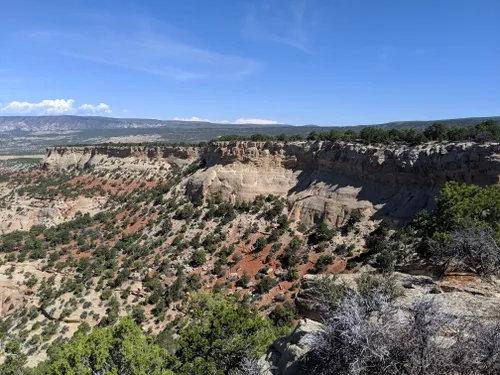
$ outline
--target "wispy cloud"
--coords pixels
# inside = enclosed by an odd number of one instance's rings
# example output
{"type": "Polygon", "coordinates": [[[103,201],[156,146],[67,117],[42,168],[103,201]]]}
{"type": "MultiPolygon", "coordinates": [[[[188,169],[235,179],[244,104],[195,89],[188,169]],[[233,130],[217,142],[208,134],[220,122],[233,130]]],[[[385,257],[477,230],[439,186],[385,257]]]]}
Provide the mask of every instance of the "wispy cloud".
{"type": "Polygon", "coordinates": [[[222,53],[199,47],[183,41],[179,31],[152,18],[144,17],[111,17],[94,17],[84,22],[85,27],[73,27],[69,30],[38,30],[21,33],[26,40],[34,42],[64,56],[122,68],[136,70],[181,81],[210,78],[241,78],[256,71],[262,64],[258,61],[253,59],[222,53]]]}
{"type": "Polygon", "coordinates": [[[248,37],[256,39],[266,40],[290,46],[306,52],[310,50],[308,34],[306,30],[306,17],[310,0],[260,0],[248,8],[245,19],[243,34],[248,37]]]}
{"type": "Polygon", "coordinates": [[[272,125],[279,124],[279,122],[274,120],[255,118],[240,118],[235,121],[222,120],[216,121],[218,120],[212,121],[214,120],[205,119],[194,116],[193,117],[187,118],[178,117],[174,117],[173,120],[181,121],[202,122],[220,123],[229,124],[249,124],[268,125],[272,125]]]}
{"type": "Polygon", "coordinates": [[[84,104],[78,107],[74,107],[75,100],[71,99],[47,99],[39,102],[13,101],[4,105],[0,104],[0,113],[14,115],[21,115],[25,114],[32,115],[53,115],[72,114],[89,115],[109,114],[112,112],[108,104],[102,103],[96,105],[88,104],[84,104]]]}

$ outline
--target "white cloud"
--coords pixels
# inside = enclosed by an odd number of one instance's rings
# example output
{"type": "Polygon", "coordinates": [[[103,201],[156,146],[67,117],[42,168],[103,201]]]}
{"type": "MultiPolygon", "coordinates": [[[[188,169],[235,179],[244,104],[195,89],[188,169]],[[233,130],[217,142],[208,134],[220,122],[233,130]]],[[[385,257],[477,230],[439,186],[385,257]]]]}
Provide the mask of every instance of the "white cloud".
{"type": "Polygon", "coordinates": [[[4,106],[0,110],[6,113],[27,114],[31,113],[48,114],[62,114],[70,112],[74,109],[72,106],[75,100],[71,99],[66,100],[64,99],[56,99],[54,100],[43,100],[40,102],[36,103],[13,101],[4,106]]]}
{"type": "Polygon", "coordinates": [[[247,118],[240,118],[233,123],[236,124],[251,124],[270,125],[274,125],[279,123],[278,121],[265,119],[247,118]]]}
{"type": "Polygon", "coordinates": [[[198,117],[192,116],[194,117],[188,118],[184,118],[176,117],[175,116],[173,120],[182,121],[201,122],[211,122],[210,120],[206,119],[202,119],[198,117]]]}
{"type": "Polygon", "coordinates": [[[279,124],[279,122],[274,120],[265,119],[251,118],[240,118],[233,122],[225,120],[219,121],[213,121],[208,119],[204,119],[194,116],[190,118],[173,117],[173,120],[182,121],[205,122],[217,123],[230,124],[249,124],[268,125],[272,125],[279,124]]]}
{"type": "Polygon", "coordinates": [[[215,121],[207,119],[204,119],[194,116],[190,118],[186,118],[174,117],[173,120],[181,121],[202,122],[218,123],[223,124],[229,124],[232,122],[225,120],[215,120],[215,121]]]}
{"type": "Polygon", "coordinates": [[[84,112],[97,113],[102,113],[109,114],[112,112],[109,106],[110,105],[108,105],[104,103],[101,103],[97,105],[88,104],[84,104],[78,108],[82,111],[84,112]]]}
{"type": "Polygon", "coordinates": [[[97,114],[112,113],[110,108],[106,103],[101,103],[97,105],[85,104],[77,108],[73,107],[75,100],[73,99],[47,99],[35,103],[24,101],[25,102],[17,101],[13,101],[4,105],[0,105],[0,112],[2,113],[14,115],[21,115],[25,114],[30,115],[51,115],[74,114],[97,114]]]}

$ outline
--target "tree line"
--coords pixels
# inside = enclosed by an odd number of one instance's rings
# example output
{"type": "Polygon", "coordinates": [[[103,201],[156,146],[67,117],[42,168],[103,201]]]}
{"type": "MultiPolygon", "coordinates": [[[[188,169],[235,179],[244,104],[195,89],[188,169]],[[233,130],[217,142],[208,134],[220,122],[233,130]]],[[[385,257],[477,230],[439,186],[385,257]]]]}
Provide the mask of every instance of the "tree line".
{"type": "Polygon", "coordinates": [[[301,135],[291,135],[281,134],[276,136],[263,134],[243,135],[231,135],[221,136],[211,142],[228,141],[253,141],[257,142],[268,141],[284,141],[282,142],[307,140],[310,141],[356,141],[368,144],[394,144],[392,143],[415,145],[433,141],[447,141],[451,142],[466,141],[480,142],[495,141],[500,140],[500,126],[495,120],[487,120],[476,125],[460,126],[450,126],[440,123],[435,123],[422,130],[416,129],[399,129],[397,128],[387,129],[370,126],[364,127],[358,132],[353,130],[348,130],[343,132],[334,129],[327,132],[318,132],[314,131],[310,133],[305,137],[301,135]]]}
{"type": "MultiPolygon", "coordinates": [[[[488,120],[475,125],[459,126],[451,126],[436,122],[422,130],[413,128],[407,129],[396,128],[388,129],[371,126],[364,127],[359,131],[350,130],[342,131],[334,129],[326,132],[318,131],[312,131],[306,136],[299,134],[288,135],[284,133],[278,135],[260,134],[233,134],[220,136],[207,142],[203,141],[197,142],[180,142],[176,143],[166,142],[115,143],[111,142],[98,144],[102,147],[162,147],[166,146],[175,147],[197,147],[202,148],[218,142],[245,141],[261,142],[274,141],[284,142],[305,141],[354,141],[366,144],[403,144],[416,145],[432,141],[449,142],[469,141],[480,142],[496,141],[500,140],[500,126],[495,120],[488,120]]],[[[68,145],[57,145],[53,147],[96,147],[92,144],[79,143],[68,145]]]]}

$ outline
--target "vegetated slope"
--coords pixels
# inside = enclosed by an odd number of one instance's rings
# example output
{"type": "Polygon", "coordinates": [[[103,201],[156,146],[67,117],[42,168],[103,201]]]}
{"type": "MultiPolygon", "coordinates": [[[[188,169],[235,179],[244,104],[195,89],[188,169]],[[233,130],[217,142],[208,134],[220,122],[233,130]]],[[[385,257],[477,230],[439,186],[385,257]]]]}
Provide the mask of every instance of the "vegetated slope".
{"type": "MultiPolygon", "coordinates": [[[[406,303],[433,290],[453,312],[463,312],[467,303],[476,305],[476,314],[491,318],[499,291],[493,286],[485,285],[473,275],[484,272],[472,262],[445,269],[450,278],[436,281],[423,256],[438,245],[420,246],[419,236],[438,241],[452,229],[441,226],[458,194],[451,186],[444,203],[438,203],[435,216],[421,216],[417,234],[395,232],[390,228],[409,222],[418,210],[432,207],[433,197],[449,180],[497,187],[499,173],[498,144],[452,143],[414,146],[380,146],[343,142],[247,142],[214,142],[205,147],[131,146],[59,147],[48,150],[43,169],[10,174],[2,179],[2,205],[10,221],[35,199],[45,207],[55,203],[68,205],[83,197],[98,205],[100,212],[92,215],[76,212],[60,220],[26,223],[20,232],[7,225],[8,233],[0,237],[0,314],[6,364],[33,366],[49,354],[49,363],[38,373],[51,374],[79,364],[82,356],[69,347],[57,351],[62,339],[71,337],[75,332],[86,333],[95,326],[112,327],[126,314],[152,334],[168,353],[155,346],[136,348],[141,353],[156,353],[146,361],[134,356],[134,366],[153,366],[182,374],[224,373],[239,368],[246,358],[261,355],[265,345],[294,326],[297,311],[289,301],[298,300],[301,315],[317,319],[322,313],[311,284],[317,275],[343,272],[342,280],[351,284],[344,291],[356,284],[352,273],[369,263],[387,272],[404,267],[428,273],[427,278],[396,274],[398,285],[406,285],[406,303]],[[263,320],[250,310],[234,310],[238,302],[258,308],[263,320]],[[253,339],[244,351],[245,334],[262,339],[260,344],[253,339]],[[215,296],[197,296],[201,289],[216,292],[215,296]]],[[[91,354],[95,342],[110,343],[101,354],[122,352],[112,342],[144,344],[132,323],[126,320],[115,327],[78,337],[75,346],[91,354]]],[[[300,331],[292,340],[275,344],[267,359],[285,373],[297,356],[306,352],[300,331]]],[[[476,219],[473,209],[467,209],[473,219],[485,222],[483,205],[476,219]]],[[[446,259],[433,256],[431,265],[449,265],[446,259]]],[[[376,290],[376,281],[365,282],[360,289],[376,290]]],[[[111,355],[107,365],[122,369],[123,363],[110,363],[120,356],[111,355]]],[[[103,363],[81,363],[99,372],[103,363]]],[[[462,194],[482,196],[482,190],[462,194]]],[[[493,192],[474,203],[496,196],[493,192]]]]}
{"type": "Polygon", "coordinates": [[[128,166],[118,159],[100,168],[60,173],[48,172],[27,172],[15,174],[4,185],[12,190],[4,199],[5,204],[15,207],[18,200],[36,196],[47,201],[70,202],[78,195],[99,201],[101,212],[94,216],[77,213],[73,219],[52,227],[41,225],[26,226],[24,231],[13,231],[1,239],[5,263],[0,269],[0,274],[5,275],[5,290],[11,290],[0,303],[2,314],[7,315],[11,334],[26,327],[23,317],[29,311],[31,329],[27,332],[26,343],[31,365],[44,357],[38,337],[49,343],[58,337],[72,335],[82,323],[109,325],[128,312],[144,316],[145,326],[158,333],[179,314],[188,292],[206,288],[242,289],[242,294],[256,293],[261,295],[259,302],[266,312],[272,305],[273,297],[278,304],[289,299],[299,276],[314,267],[314,261],[319,255],[311,256],[311,261],[304,258],[300,265],[294,260],[290,275],[279,267],[273,267],[287,243],[294,239],[293,251],[299,251],[304,241],[290,229],[283,201],[279,197],[257,198],[255,203],[237,210],[230,205],[213,202],[204,207],[193,207],[184,193],[183,185],[191,172],[184,160],[154,161],[129,160],[128,166]],[[275,227],[274,240],[268,243],[267,239],[275,227]]]}
{"type": "Polygon", "coordinates": [[[500,116],[492,116],[490,117],[474,117],[464,118],[446,119],[427,121],[395,121],[387,123],[372,125],[368,125],[382,128],[387,129],[402,129],[406,128],[423,129],[435,123],[439,123],[450,126],[468,126],[477,124],[488,120],[492,120],[496,122],[500,122],[500,116]]]}

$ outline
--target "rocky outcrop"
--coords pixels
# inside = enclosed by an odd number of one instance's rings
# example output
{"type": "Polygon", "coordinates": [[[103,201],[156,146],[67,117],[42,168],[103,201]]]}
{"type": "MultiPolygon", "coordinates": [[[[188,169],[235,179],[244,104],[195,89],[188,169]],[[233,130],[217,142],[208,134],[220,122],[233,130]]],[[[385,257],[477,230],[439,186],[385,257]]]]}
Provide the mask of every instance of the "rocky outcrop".
{"type": "MultiPolygon", "coordinates": [[[[321,310],[319,304],[319,299],[320,295],[315,285],[315,277],[304,277],[300,282],[300,289],[294,301],[298,311],[300,312],[301,316],[303,316],[316,321],[321,321],[321,310]]],[[[315,275],[305,275],[308,276],[317,276],[315,275]]]]}
{"type": "Polygon", "coordinates": [[[323,170],[364,181],[387,185],[410,186],[424,186],[441,185],[449,179],[467,183],[484,184],[498,183],[500,172],[500,144],[456,143],[431,143],[412,147],[404,145],[394,145],[378,146],[344,142],[221,142],[212,144],[201,153],[208,165],[224,165],[238,162],[265,167],[281,167],[293,170],[323,170]]]}
{"type": "Polygon", "coordinates": [[[300,320],[295,329],[289,336],[277,339],[271,346],[263,359],[267,366],[265,366],[268,374],[277,375],[305,375],[310,373],[302,364],[300,360],[310,349],[314,335],[322,330],[322,324],[310,319],[305,318],[300,320]]]}
{"type": "MultiPolygon", "coordinates": [[[[460,277],[446,277],[442,279],[434,279],[428,276],[419,276],[396,272],[394,273],[395,281],[404,295],[398,303],[409,306],[413,301],[422,298],[432,298],[444,309],[453,315],[474,316],[483,319],[500,319],[500,313],[497,308],[500,297],[500,280],[492,280],[486,281],[474,276],[460,277]]],[[[323,321],[318,303],[322,292],[317,290],[316,279],[323,277],[319,275],[307,275],[301,280],[300,289],[295,299],[295,303],[301,316],[316,321],[323,321]]],[[[377,272],[371,266],[365,266],[356,273],[350,274],[342,274],[328,277],[335,277],[335,283],[341,283],[351,290],[357,290],[356,280],[362,272],[377,272]]]]}
{"type": "Polygon", "coordinates": [[[414,147],[404,146],[368,146],[357,143],[335,142],[294,142],[290,143],[270,142],[221,142],[210,146],[200,154],[208,167],[193,175],[187,185],[188,194],[198,199],[205,197],[218,196],[225,200],[233,201],[253,199],[258,194],[273,194],[287,197],[291,219],[300,220],[309,225],[317,218],[324,218],[330,225],[340,226],[344,224],[350,213],[355,210],[372,219],[390,218],[403,223],[412,219],[417,212],[425,208],[432,208],[433,198],[446,181],[452,180],[483,185],[498,183],[500,172],[499,154],[500,147],[497,143],[484,145],[469,143],[451,144],[428,144],[414,147]]]}
{"type": "Polygon", "coordinates": [[[9,204],[0,210],[0,233],[8,233],[17,230],[28,230],[35,225],[44,225],[48,227],[56,225],[72,219],[79,213],[93,215],[101,211],[106,201],[106,197],[86,197],[82,196],[72,199],[48,199],[15,195],[10,197],[9,204]]]}
{"type": "Polygon", "coordinates": [[[185,183],[187,193],[192,199],[197,201],[216,196],[231,202],[251,200],[260,194],[266,195],[271,194],[287,197],[290,218],[310,225],[318,218],[326,220],[330,225],[339,226],[343,225],[352,211],[358,211],[366,218],[376,219],[389,218],[404,223],[412,219],[417,212],[425,208],[431,208],[436,194],[446,181],[453,180],[460,182],[485,185],[498,183],[500,174],[500,145],[468,143],[427,144],[413,147],[400,145],[378,146],[344,142],[261,142],[242,141],[238,142],[216,142],[202,148],[161,146],[155,147],[133,146],[104,146],[49,149],[44,164],[47,168],[62,169],[105,165],[111,161],[130,160],[120,166],[124,168],[151,168],[151,163],[165,163],[188,164],[198,159],[205,167],[192,174],[185,183]],[[138,164],[137,160],[149,165],[138,164]]]}
{"type": "Polygon", "coordinates": [[[142,146],[99,145],[95,146],[73,147],[58,147],[48,148],[43,165],[45,169],[62,170],[77,168],[84,169],[108,162],[115,159],[129,159],[155,161],[169,160],[169,161],[182,163],[189,162],[198,158],[199,149],[194,147],[154,146],[142,146]]]}
{"type": "MultiPolygon", "coordinates": [[[[403,292],[403,296],[397,299],[395,303],[407,310],[414,301],[425,299],[434,300],[441,311],[452,316],[479,319],[483,321],[495,321],[499,319],[498,302],[500,295],[500,283],[496,280],[484,281],[476,277],[463,279],[459,278],[447,278],[437,280],[427,276],[416,276],[400,273],[394,273],[395,280],[403,292]]],[[[295,301],[302,318],[296,328],[289,336],[275,340],[262,360],[266,363],[267,375],[310,374],[312,370],[307,367],[306,354],[310,351],[315,335],[323,330],[322,320],[316,305],[319,295],[314,289],[314,280],[322,276],[310,275],[301,281],[301,287],[295,301]]],[[[357,290],[356,281],[360,274],[339,274],[335,282],[343,283],[351,290],[357,290]]],[[[372,268],[368,267],[360,272],[373,272],[372,268]]]]}
{"type": "Polygon", "coordinates": [[[4,317],[12,311],[24,306],[26,303],[26,299],[24,293],[24,291],[22,287],[9,280],[0,280],[0,318],[4,317]]]}

